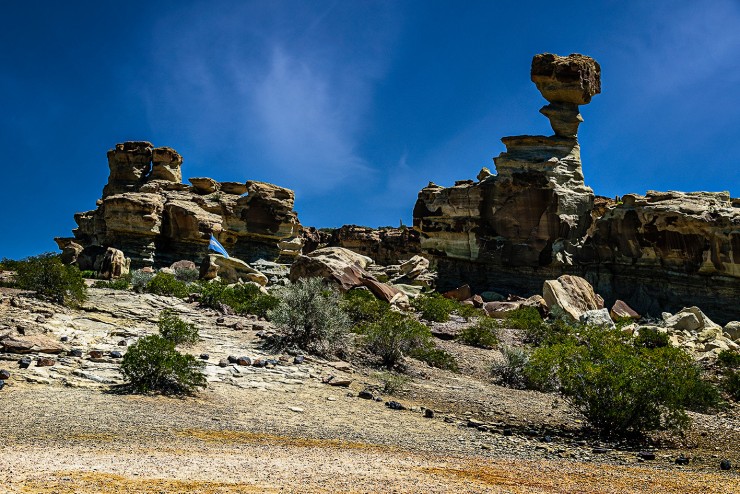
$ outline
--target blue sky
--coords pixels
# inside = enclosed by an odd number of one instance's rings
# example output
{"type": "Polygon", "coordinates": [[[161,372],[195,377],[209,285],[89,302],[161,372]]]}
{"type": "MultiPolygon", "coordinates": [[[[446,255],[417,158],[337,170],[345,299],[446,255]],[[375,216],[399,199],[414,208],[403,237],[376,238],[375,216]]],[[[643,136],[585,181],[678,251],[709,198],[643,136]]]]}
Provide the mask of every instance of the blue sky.
{"type": "Polygon", "coordinates": [[[373,226],[409,224],[417,192],[430,181],[443,185],[474,176],[504,149],[499,139],[508,135],[552,133],[546,118],[537,112],[545,102],[528,78],[533,54],[584,52],[601,63],[603,92],[581,109],[585,120],[579,131],[586,181],[598,194],[610,196],[649,190],[728,190],[740,196],[740,158],[737,152],[740,133],[740,3],[735,0],[695,1],[571,1],[567,2],[427,1],[273,1],[71,2],[5,1],[0,9],[0,140],[3,181],[0,256],[15,258],[57,249],[52,237],[71,235],[74,212],[93,209],[108,175],[105,152],[119,141],[144,140],[177,149],[184,157],[183,177],[209,176],[219,180],[263,180],[295,189],[297,214],[304,225],[335,226],[351,223],[373,226]]]}

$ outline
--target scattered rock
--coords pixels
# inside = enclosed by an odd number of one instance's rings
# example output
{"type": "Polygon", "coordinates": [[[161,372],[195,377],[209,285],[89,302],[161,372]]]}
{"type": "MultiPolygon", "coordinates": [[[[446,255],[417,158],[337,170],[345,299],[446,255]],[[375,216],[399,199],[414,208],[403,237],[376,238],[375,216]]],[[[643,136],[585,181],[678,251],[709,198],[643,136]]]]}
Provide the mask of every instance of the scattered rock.
{"type": "Polygon", "coordinates": [[[68,349],[52,338],[40,334],[29,336],[13,336],[7,335],[0,338],[0,345],[5,353],[11,353],[22,354],[29,353],[38,353],[57,354],[68,349]]]}
{"type": "Polygon", "coordinates": [[[360,391],[357,396],[362,399],[373,400],[375,398],[373,394],[370,390],[366,389],[365,389],[361,391],[360,391]]]}
{"type": "Polygon", "coordinates": [[[223,368],[228,367],[230,363],[229,360],[225,359],[221,359],[220,358],[218,366],[223,368]]]}
{"type": "Polygon", "coordinates": [[[690,460],[686,457],[683,455],[681,455],[675,459],[674,463],[677,465],[688,465],[690,460]]]}
{"type": "MultiPolygon", "coordinates": [[[[252,361],[249,357],[243,356],[236,358],[236,363],[241,366],[248,366],[253,365],[252,361]]],[[[261,362],[258,358],[254,361],[254,366],[259,366],[261,362]]]]}
{"type": "Polygon", "coordinates": [[[202,360],[206,360],[205,361],[209,360],[209,354],[205,353],[203,353],[198,357],[202,360]]]}
{"type": "Polygon", "coordinates": [[[597,310],[603,308],[603,299],[597,295],[589,282],[583,278],[571,275],[564,275],[555,280],[551,280],[545,281],[543,288],[543,297],[551,311],[558,308],[575,321],[579,321],[581,316],[587,311],[592,310],[597,310]]]}
{"type": "Polygon", "coordinates": [[[8,370],[2,369],[4,370],[0,370],[0,380],[7,380],[9,379],[11,374],[10,373],[8,370]]]}
{"type": "Polygon", "coordinates": [[[654,452],[644,451],[642,451],[637,454],[637,457],[643,460],[648,460],[650,461],[655,460],[656,456],[654,452]]]}
{"type": "Polygon", "coordinates": [[[70,356],[79,358],[83,356],[83,350],[81,349],[72,349],[69,353],[70,356]]]}
{"type": "Polygon", "coordinates": [[[19,360],[19,368],[24,369],[28,368],[31,365],[32,361],[29,357],[24,357],[19,360]]]}
{"type": "Polygon", "coordinates": [[[92,359],[102,359],[103,357],[103,352],[99,350],[90,350],[88,353],[89,357],[92,359]]]}
{"type": "Polygon", "coordinates": [[[300,407],[295,406],[288,408],[292,411],[298,413],[303,413],[304,411],[304,409],[300,407]]]}
{"type": "Polygon", "coordinates": [[[720,469],[724,471],[727,471],[731,469],[732,467],[730,460],[726,459],[723,459],[720,463],[720,469]]]}
{"type": "Polygon", "coordinates": [[[0,390],[2,390],[4,388],[5,384],[6,384],[4,380],[0,380],[0,390]]]}
{"type": "Polygon", "coordinates": [[[468,299],[472,297],[472,291],[469,285],[466,284],[453,290],[448,291],[443,294],[444,297],[461,302],[468,299]]]}
{"type": "Polygon", "coordinates": [[[212,279],[217,276],[223,281],[227,283],[254,282],[261,286],[265,286],[268,282],[268,278],[262,273],[252,267],[247,263],[235,257],[231,257],[227,258],[218,254],[211,254],[204,258],[200,268],[200,277],[204,279],[212,279]]]}
{"type": "Polygon", "coordinates": [[[324,384],[328,384],[332,386],[339,387],[347,387],[351,384],[352,380],[345,378],[338,378],[334,375],[330,375],[321,380],[324,384]]]}
{"type": "Polygon", "coordinates": [[[297,365],[301,364],[304,362],[305,358],[303,355],[296,355],[293,360],[293,363],[297,365]]]}
{"type": "Polygon", "coordinates": [[[385,403],[385,406],[393,410],[405,410],[406,408],[405,406],[400,403],[396,401],[389,401],[385,403]]]}
{"type": "Polygon", "coordinates": [[[237,363],[238,359],[238,357],[231,355],[230,354],[227,358],[227,361],[232,364],[233,364],[237,363]]]}
{"type": "Polygon", "coordinates": [[[642,317],[635,311],[625,302],[621,300],[616,300],[610,311],[610,315],[614,321],[621,319],[628,318],[636,321],[642,317]]]}
{"type": "Polygon", "coordinates": [[[46,367],[53,366],[57,363],[54,359],[47,357],[39,357],[36,362],[36,367],[46,367]]]}
{"type": "Polygon", "coordinates": [[[434,418],[434,414],[435,415],[433,410],[426,408],[428,409],[424,409],[424,414],[422,415],[426,418],[430,418],[428,419],[434,418]]]}
{"type": "Polygon", "coordinates": [[[605,307],[604,309],[590,310],[583,313],[580,317],[580,322],[587,325],[612,329],[616,328],[615,324],[610,315],[610,313],[605,307]]]}
{"type": "Polygon", "coordinates": [[[111,351],[109,355],[110,355],[111,358],[115,359],[119,359],[123,358],[123,353],[119,351],[111,351]]]}

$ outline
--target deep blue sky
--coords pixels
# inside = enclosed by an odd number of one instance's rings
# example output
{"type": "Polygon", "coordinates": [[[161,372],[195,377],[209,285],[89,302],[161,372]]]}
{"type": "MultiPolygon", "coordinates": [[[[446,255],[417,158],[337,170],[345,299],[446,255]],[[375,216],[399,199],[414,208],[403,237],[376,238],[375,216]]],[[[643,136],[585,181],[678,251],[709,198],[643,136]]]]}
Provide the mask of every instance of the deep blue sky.
{"type": "Polygon", "coordinates": [[[0,256],[15,258],[56,249],[53,236],[70,236],[75,212],[93,209],[108,175],[106,151],[123,140],[148,140],[159,146],[172,146],[184,156],[183,177],[209,176],[219,180],[263,180],[295,189],[297,210],[303,225],[330,226],[353,223],[371,226],[409,224],[417,192],[430,181],[445,185],[474,176],[505,148],[498,139],[507,135],[551,133],[547,120],[537,112],[545,102],[529,79],[530,58],[538,52],[585,53],[601,63],[603,93],[582,109],[581,143],[586,181],[598,194],[610,196],[649,190],[728,190],[740,196],[740,3],[736,1],[575,1],[563,2],[427,1],[203,1],[48,2],[8,0],[0,8],[0,141],[3,184],[0,256]]]}

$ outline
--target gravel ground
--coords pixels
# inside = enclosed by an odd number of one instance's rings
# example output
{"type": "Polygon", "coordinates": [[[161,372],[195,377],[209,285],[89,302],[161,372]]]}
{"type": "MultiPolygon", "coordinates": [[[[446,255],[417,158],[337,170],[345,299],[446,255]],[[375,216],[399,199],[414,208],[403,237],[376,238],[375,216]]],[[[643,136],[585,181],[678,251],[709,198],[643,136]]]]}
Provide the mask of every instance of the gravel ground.
{"type": "MultiPolygon", "coordinates": [[[[740,421],[737,407],[714,416],[692,414],[695,424],[685,438],[654,437],[655,460],[641,462],[636,454],[644,445],[604,444],[582,432],[583,420],[554,395],[507,389],[491,384],[486,372],[497,351],[470,348],[445,340],[438,344],[458,357],[463,373],[455,374],[410,361],[408,373],[411,377],[397,396],[383,396],[381,402],[357,398],[358,391],[379,386],[376,370],[313,360],[300,365],[285,364],[273,369],[244,368],[246,375],[214,374],[208,388],[191,398],[117,394],[104,384],[64,374],[79,369],[115,374],[115,363],[71,359],[41,382],[33,366],[23,371],[16,369],[0,394],[0,492],[24,493],[277,492],[508,492],[520,493],[625,492],[740,493],[740,421]],[[330,387],[320,381],[330,373],[353,380],[349,388],[330,387]],[[727,473],[718,471],[719,459],[728,457],[736,467],[727,473]],[[390,399],[401,401],[407,410],[391,410],[383,404],[390,399]],[[689,466],[679,467],[673,462],[680,453],[692,458],[689,466]],[[471,418],[483,422],[481,427],[468,427],[471,418]],[[435,411],[434,418],[424,418],[425,407],[435,411]]],[[[259,356],[257,328],[232,330],[233,317],[219,323],[217,314],[165,298],[92,290],[92,298],[83,314],[26,301],[21,304],[0,300],[0,326],[20,326],[52,336],[68,335],[74,344],[114,348],[124,327],[130,338],[153,331],[153,317],[162,306],[176,306],[183,316],[198,323],[206,337],[192,352],[209,352],[217,359],[235,350],[259,356]],[[51,313],[38,323],[39,308],[51,313]]],[[[14,364],[13,356],[1,354],[3,367],[14,364]]],[[[258,322],[243,320],[245,327],[258,322]]]]}

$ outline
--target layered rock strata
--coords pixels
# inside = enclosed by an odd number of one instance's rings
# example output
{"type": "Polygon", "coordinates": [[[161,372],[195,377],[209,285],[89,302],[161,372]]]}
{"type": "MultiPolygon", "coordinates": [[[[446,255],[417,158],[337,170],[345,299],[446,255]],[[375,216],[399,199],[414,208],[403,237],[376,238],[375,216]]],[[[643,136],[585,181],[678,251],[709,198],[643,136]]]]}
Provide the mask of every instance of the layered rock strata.
{"type": "Polygon", "coordinates": [[[601,91],[600,67],[593,59],[578,54],[565,57],[548,54],[534,56],[530,77],[549,104],[540,110],[550,121],[555,135],[503,137],[506,151],[494,159],[497,174],[482,169],[477,182],[465,179],[448,188],[431,183],[420,192],[414,210],[414,228],[419,231],[422,250],[438,268],[438,289],[447,290],[468,282],[476,292],[489,291],[520,294],[538,293],[544,281],[566,274],[580,275],[590,281],[611,306],[619,298],[646,316],[691,305],[699,305],[717,320],[726,321],[740,317],[735,301],[740,298],[740,202],[725,193],[649,193],[645,196],[625,195],[620,202],[595,197],[583,178],[577,132],[581,119],[579,108],[601,91]]]}
{"type": "Polygon", "coordinates": [[[212,233],[232,255],[249,262],[260,258],[273,259],[280,257],[293,258],[300,253],[302,242],[299,236],[301,227],[293,207],[294,191],[266,183],[253,181],[220,183],[210,178],[191,178],[190,185],[182,184],[182,158],[175,150],[165,147],[156,148],[150,142],[134,141],[120,144],[108,152],[109,178],[96,209],[74,215],[78,227],[73,232],[75,238],[61,238],[56,241],[67,257],[84,254],[83,249],[111,247],[121,250],[132,260],[132,267],[165,266],[183,258],[200,263],[208,253],[208,243],[212,233]]]}

